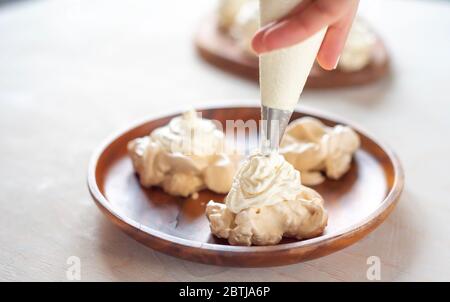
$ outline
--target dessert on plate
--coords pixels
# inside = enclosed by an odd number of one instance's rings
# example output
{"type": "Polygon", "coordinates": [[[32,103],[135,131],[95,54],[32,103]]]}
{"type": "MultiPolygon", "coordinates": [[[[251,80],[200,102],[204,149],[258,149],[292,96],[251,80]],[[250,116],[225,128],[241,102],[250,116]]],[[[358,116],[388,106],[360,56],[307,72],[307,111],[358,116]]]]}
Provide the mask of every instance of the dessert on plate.
{"type": "Polygon", "coordinates": [[[225,204],[211,201],[207,204],[206,215],[210,223],[211,232],[217,237],[227,239],[230,244],[247,246],[254,245],[273,245],[279,243],[283,237],[289,237],[299,239],[311,238],[322,234],[327,224],[327,213],[323,205],[323,198],[315,191],[302,185],[299,172],[280,155],[276,151],[267,155],[258,153],[252,155],[242,163],[233,180],[232,188],[225,199],[225,204]]]}
{"type": "Polygon", "coordinates": [[[152,131],[150,135],[132,140],[128,144],[128,152],[136,172],[139,176],[140,182],[144,187],[158,186],[171,195],[187,197],[191,196],[196,197],[198,191],[205,189],[224,194],[230,190],[233,176],[240,156],[235,152],[226,150],[224,133],[213,121],[199,117],[196,111],[192,110],[174,118],[166,125],[152,131]]]}
{"type": "Polygon", "coordinates": [[[321,183],[325,180],[325,176],[332,179],[338,179],[344,175],[350,168],[352,157],[360,145],[360,141],[359,137],[354,130],[347,126],[339,125],[332,127],[327,126],[317,119],[310,117],[303,117],[292,122],[287,126],[286,131],[280,146],[280,152],[293,167],[301,172],[302,178],[302,183],[306,185],[317,185],[321,183]]]}
{"type": "MultiPolygon", "coordinates": [[[[305,242],[267,248],[232,248],[211,242],[204,232],[204,225],[208,223],[212,233],[234,245],[276,245],[286,236],[300,240],[320,236],[328,225],[328,213],[324,206],[324,200],[319,193],[304,185],[323,181],[322,172],[331,178],[339,178],[348,170],[353,154],[361,142],[355,131],[345,126],[328,127],[319,120],[311,118],[298,119],[287,127],[323,39],[324,29],[311,37],[290,47],[266,53],[260,56],[261,109],[219,108],[204,111],[221,119],[220,126],[211,120],[201,119],[194,110],[172,119],[166,126],[159,127],[166,118],[154,120],[128,130],[112,140],[94,157],[90,165],[88,181],[90,191],[97,204],[111,220],[134,238],[151,247],[171,255],[200,262],[223,265],[258,266],[288,264],[325,255],[352,244],[377,226],[391,211],[401,192],[403,185],[403,172],[397,158],[361,132],[368,158],[357,158],[359,166],[357,187],[353,182],[342,181],[343,190],[336,190],[335,186],[320,186],[320,192],[328,197],[330,215],[337,214],[338,218],[330,222],[326,236],[305,242]],[[257,120],[257,115],[262,122],[259,134],[244,125],[244,129],[260,139],[260,150],[250,156],[237,168],[238,154],[225,148],[225,137],[220,128],[229,121],[257,120]],[[206,205],[206,217],[195,219],[205,211],[203,200],[192,200],[180,207],[177,198],[170,198],[166,205],[147,206],[161,198],[160,194],[136,194],[136,182],[129,182],[131,166],[119,164],[126,157],[125,146],[143,187],[159,186],[172,195],[196,197],[198,190],[206,188],[219,193],[228,193],[223,204],[211,201],[206,205]],[[129,142],[123,139],[143,135],[142,129],[155,129],[148,136],[137,138],[129,142]],[[280,140],[287,128],[287,132],[280,147],[280,140]],[[373,209],[369,216],[366,209],[373,209]]],[[[263,25],[283,17],[302,0],[260,0],[260,20],[263,25]]]]}

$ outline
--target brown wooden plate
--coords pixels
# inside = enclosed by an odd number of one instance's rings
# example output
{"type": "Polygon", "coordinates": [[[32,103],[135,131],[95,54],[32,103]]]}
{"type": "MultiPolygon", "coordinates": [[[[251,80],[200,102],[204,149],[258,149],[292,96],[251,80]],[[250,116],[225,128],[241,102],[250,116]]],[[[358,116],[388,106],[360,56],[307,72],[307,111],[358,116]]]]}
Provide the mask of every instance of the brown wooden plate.
{"type": "MultiPolygon", "coordinates": [[[[359,133],[362,143],[361,147],[356,153],[350,171],[338,181],[327,180],[321,185],[314,187],[325,199],[325,206],[329,214],[329,222],[324,234],[315,238],[301,241],[285,240],[276,246],[254,247],[231,246],[226,241],[218,239],[211,235],[208,222],[204,212],[206,203],[212,199],[220,202],[225,197],[205,190],[200,192],[198,200],[170,196],[158,188],[146,189],[141,187],[126,151],[126,145],[132,139],[147,135],[155,128],[165,125],[174,115],[151,120],[129,128],[107,140],[92,157],[88,174],[88,184],[90,192],[97,205],[107,217],[128,234],[140,242],[156,250],[188,260],[220,265],[256,267],[262,266],[285,265],[323,256],[344,248],[359,240],[379,225],[393,209],[402,191],[404,180],[403,170],[399,161],[393,152],[373,139],[358,127],[309,109],[302,109],[293,113],[293,120],[306,115],[318,118],[328,125],[343,124],[351,126],[359,133]]],[[[230,107],[200,110],[205,118],[215,119],[225,124],[226,119],[260,120],[260,107],[230,107]]]]}
{"type": "MultiPolygon", "coordinates": [[[[195,45],[200,56],[205,60],[215,66],[239,76],[253,80],[258,81],[259,77],[259,65],[257,57],[249,55],[225,32],[219,28],[216,15],[205,18],[205,19],[200,25],[195,37],[195,45]]],[[[383,42],[377,35],[377,40],[373,48],[371,62],[361,70],[352,72],[346,72],[338,69],[331,71],[325,71],[315,63],[306,83],[305,88],[335,88],[361,85],[373,82],[385,76],[389,70],[389,55],[383,42]]]]}

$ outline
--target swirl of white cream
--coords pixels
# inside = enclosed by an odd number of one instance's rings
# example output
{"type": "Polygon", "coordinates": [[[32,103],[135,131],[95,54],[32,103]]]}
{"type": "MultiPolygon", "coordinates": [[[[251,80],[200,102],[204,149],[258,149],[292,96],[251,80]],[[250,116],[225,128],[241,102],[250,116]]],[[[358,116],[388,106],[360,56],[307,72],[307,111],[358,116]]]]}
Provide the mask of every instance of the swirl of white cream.
{"type": "Polygon", "coordinates": [[[227,206],[232,212],[237,213],[245,209],[252,207],[260,207],[268,205],[272,205],[284,201],[295,200],[301,189],[300,173],[280,155],[275,152],[268,155],[256,154],[251,156],[242,164],[234,178],[231,190],[227,196],[225,201],[227,206]]]}
{"type": "Polygon", "coordinates": [[[174,153],[178,152],[184,155],[192,155],[203,156],[216,154],[221,152],[223,148],[224,135],[213,121],[199,118],[197,114],[194,110],[191,110],[178,117],[173,118],[168,125],[154,130],[151,135],[152,140],[159,142],[165,150],[174,153]]]}
{"type": "Polygon", "coordinates": [[[140,183],[145,187],[160,186],[169,194],[187,197],[194,194],[200,190],[207,188],[217,193],[228,194],[240,155],[236,150],[224,150],[225,137],[218,122],[200,118],[194,110],[173,119],[166,125],[156,129],[148,136],[137,138],[129,142],[127,147],[135,170],[139,176],[140,183]]]}

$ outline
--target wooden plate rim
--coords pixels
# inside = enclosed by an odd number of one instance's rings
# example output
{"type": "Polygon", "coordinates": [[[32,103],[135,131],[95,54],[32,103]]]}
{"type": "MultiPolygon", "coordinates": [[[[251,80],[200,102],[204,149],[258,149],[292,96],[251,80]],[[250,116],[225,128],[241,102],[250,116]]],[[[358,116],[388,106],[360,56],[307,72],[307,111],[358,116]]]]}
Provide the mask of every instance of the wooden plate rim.
{"type": "MultiPolygon", "coordinates": [[[[142,120],[120,130],[106,138],[94,152],[90,160],[88,168],[87,182],[89,191],[96,204],[119,220],[130,226],[136,231],[182,247],[206,250],[213,252],[223,252],[232,254],[253,253],[280,252],[295,249],[315,246],[318,247],[324,244],[328,244],[337,240],[350,237],[361,232],[366,229],[370,230],[371,223],[380,216],[398,201],[404,186],[404,171],[400,161],[394,151],[384,143],[376,140],[361,127],[328,113],[300,105],[295,111],[301,114],[312,115],[327,120],[342,124],[349,125],[359,133],[366,137],[380,147],[388,157],[393,167],[394,177],[392,188],[376,210],[370,215],[358,223],[356,223],[337,232],[301,241],[269,246],[236,246],[197,242],[197,241],[180,238],[145,226],[122,214],[107,199],[101,192],[97,184],[96,177],[97,164],[101,156],[108,148],[113,143],[124,134],[132,131],[145,123],[155,119],[165,118],[180,114],[179,112],[157,117],[153,116],[142,120]]],[[[202,111],[218,109],[259,109],[253,106],[233,104],[225,107],[219,105],[196,109],[202,111]]]]}

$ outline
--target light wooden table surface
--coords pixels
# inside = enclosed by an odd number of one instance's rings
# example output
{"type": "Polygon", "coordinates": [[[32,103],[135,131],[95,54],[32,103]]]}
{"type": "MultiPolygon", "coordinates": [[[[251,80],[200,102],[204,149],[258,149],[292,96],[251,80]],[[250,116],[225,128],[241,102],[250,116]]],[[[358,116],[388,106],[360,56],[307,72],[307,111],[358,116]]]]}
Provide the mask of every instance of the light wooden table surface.
{"type": "Polygon", "coordinates": [[[393,60],[393,77],[368,87],[322,92],[306,92],[301,99],[303,104],[322,109],[355,121],[392,146],[403,162],[406,174],[406,188],[397,208],[382,226],[355,245],[327,257],[291,266],[256,269],[218,267],[188,262],[152,251],[123,234],[104,218],[91,200],[86,185],[87,164],[92,151],[107,135],[129,123],[149,115],[160,115],[187,107],[246,99],[258,99],[258,87],[212,68],[197,57],[191,43],[193,33],[200,17],[213,8],[215,3],[207,0],[140,1],[85,0],[24,1],[0,6],[0,280],[66,280],[67,258],[74,255],[81,259],[81,280],[139,280],[252,281],[366,280],[367,260],[369,256],[381,257],[381,280],[450,280],[450,99],[449,94],[450,64],[450,4],[438,1],[362,1],[361,13],[367,17],[387,41],[393,60]]]}

